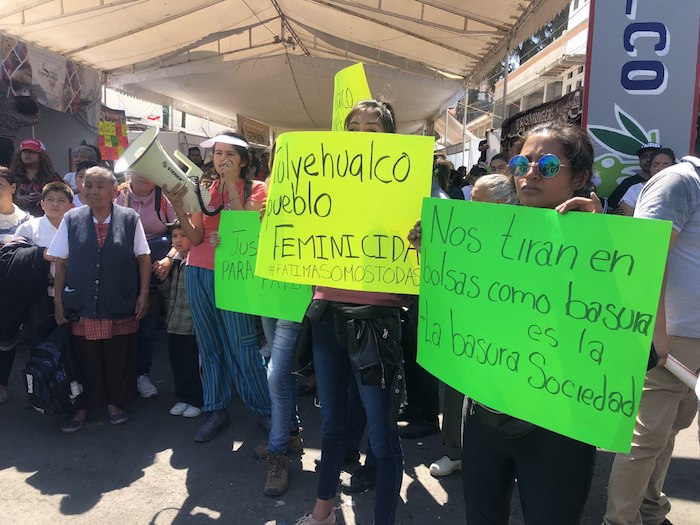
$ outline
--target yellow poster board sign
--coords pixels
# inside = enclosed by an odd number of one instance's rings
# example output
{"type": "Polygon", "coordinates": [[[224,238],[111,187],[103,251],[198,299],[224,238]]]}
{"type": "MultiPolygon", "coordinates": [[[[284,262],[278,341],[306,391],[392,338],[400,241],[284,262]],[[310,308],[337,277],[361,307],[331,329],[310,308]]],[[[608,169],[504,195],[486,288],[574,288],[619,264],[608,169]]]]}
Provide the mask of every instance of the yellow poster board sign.
{"type": "Polygon", "coordinates": [[[372,98],[365,74],[363,63],[358,63],[341,70],[334,76],[334,93],[332,127],[332,131],[343,131],[345,128],[345,119],[352,108],[358,101],[367,100],[372,98]]]}
{"type": "Polygon", "coordinates": [[[417,252],[406,239],[408,232],[420,216],[423,197],[430,196],[434,139],[429,137],[379,133],[344,132],[294,132],[281,135],[277,141],[265,216],[262,223],[255,274],[273,280],[357,290],[417,294],[420,281],[417,252]]]}

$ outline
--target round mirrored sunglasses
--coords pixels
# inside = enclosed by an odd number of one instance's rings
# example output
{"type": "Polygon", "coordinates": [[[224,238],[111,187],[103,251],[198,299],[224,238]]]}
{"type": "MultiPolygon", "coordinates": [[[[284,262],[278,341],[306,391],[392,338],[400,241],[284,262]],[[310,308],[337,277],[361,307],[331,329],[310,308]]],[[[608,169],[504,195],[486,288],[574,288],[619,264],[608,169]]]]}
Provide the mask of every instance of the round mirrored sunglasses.
{"type": "Polygon", "coordinates": [[[562,164],[558,156],[551,154],[545,154],[536,162],[532,162],[526,157],[522,155],[517,155],[512,158],[509,163],[510,173],[515,177],[521,177],[526,175],[529,171],[531,166],[536,167],[541,176],[547,178],[551,178],[557,175],[561,167],[568,167],[568,165],[562,164]]]}

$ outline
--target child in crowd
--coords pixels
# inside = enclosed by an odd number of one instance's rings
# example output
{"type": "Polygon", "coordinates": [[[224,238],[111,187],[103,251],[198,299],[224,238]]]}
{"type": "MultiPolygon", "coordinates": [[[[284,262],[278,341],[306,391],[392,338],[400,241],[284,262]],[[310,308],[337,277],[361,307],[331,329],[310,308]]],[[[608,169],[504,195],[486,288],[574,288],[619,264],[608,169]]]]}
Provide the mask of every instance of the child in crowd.
{"type": "Polygon", "coordinates": [[[55,275],[55,258],[47,255],[48,248],[52,242],[65,213],[73,207],[73,193],[70,187],[63,182],[50,182],[43,186],[41,195],[40,206],[44,212],[42,216],[33,218],[19,226],[16,231],[15,236],[24,238],[33,244],[44,248],[44,259],[50,261],[51,278],[46,305],[42,303],[36,305],[32,312],[31,321],[35,330],[33,339],[40,342],[51,333],[56,326],[53,318],[55,293],[53,283],[55,275]]]}
{"type": "Polygon", "coordinates": [[[167,297],[166,324],[170,363],[173,376],[177,401],[170,410],[171,415],[190,417],[200,416],[202,403],[202,386],[199,369],[199,355],[193,327],[192,316],[185,288],[186,260],[191,247],[191,243],[177,219],[172,225],[172,246],[178,252],[173,258],[173,268],[166,280],[158,288],[167,297]]]}
{"type": "Polygon", "coordinates": [[[31,216],[17,206],[13,201],[17,186],[16,179],[6,167],[0,165],[0,248],[15,236],[16,229],[23,223],[30,220],[31,216]]]}
{"type": "MultiPolygon", "coordinates": [[[[49,182],[42,189],[40,206],[45,215],[28,220],[18,227],[15,234],[16,237],[23,237],[36,245],[49,248],[65,213],[73,207],[74,194],[69,186],[62,182],[49,182]]],[[[45,255],[48,260],[56,260],[45,255]]]]}
{"type": "Polygon", "coordinates": [[[90,161],[82,161],[77,163],[75,175],[76,191],[74,195],[73,202],[74,207],[79,207],[85,204],[80,198],[80,194],[83,189],[85,176],[85,171],[89,168],[98,165],[94,162],[90,161]]]}

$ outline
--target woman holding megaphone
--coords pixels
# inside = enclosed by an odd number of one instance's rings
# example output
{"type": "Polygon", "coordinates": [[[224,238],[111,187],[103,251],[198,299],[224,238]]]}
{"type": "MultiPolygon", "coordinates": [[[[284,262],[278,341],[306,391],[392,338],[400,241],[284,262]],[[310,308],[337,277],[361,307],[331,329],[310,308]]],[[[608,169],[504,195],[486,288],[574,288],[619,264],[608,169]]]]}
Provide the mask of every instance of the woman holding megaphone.
{"type": "Polygon", "coordinates": [[[163,186],[163,191],[171,202],[185,233],[192,243],[187,265],[185,283],[191,308],[200,357],[206,420],[195,433],[194,441],[207,442],[230,423],[227,410],[234,383],[244,403],[252,410],[263,417],[270,417],[270,402],[265,368],[259,354],[258,341],[253,316],[216,308],[214,290],[214,252],[219,240],[218,232],[221,210],[259,210],[266,196],[266,189],[262,182],[244,180],[241,169],[248,165],[250,157],[247,142],[239,134],[228,132],[200,143],[203,148],[213,148],[213,164],[219,178],[209,188],[211,199],[206,213],[198,212],[187,215],[183,199],[188,190],[183,183],[170,188],[163,186]]]}

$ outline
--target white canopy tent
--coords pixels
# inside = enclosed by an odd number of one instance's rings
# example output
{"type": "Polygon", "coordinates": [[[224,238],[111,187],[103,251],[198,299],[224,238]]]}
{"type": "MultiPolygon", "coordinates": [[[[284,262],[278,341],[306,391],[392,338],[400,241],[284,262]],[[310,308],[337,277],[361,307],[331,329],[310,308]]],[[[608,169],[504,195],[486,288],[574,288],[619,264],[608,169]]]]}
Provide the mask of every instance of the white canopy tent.
{"type": "Polygon", "coordinates": [[[314,129],[330,127],[333,74],[354,61],[364,62],[372,93],[394,103],[402,132],[414,132],[460,96],[466,80],[475,82],[503,58],[507,50],[537,30],[568,3],[564,0],[4,0],[0,2],[0,31],[100,71],[111,86],[137,96],[193,113],[220,115],[230,120],[240,113],[280,129],[314,129]]]}

